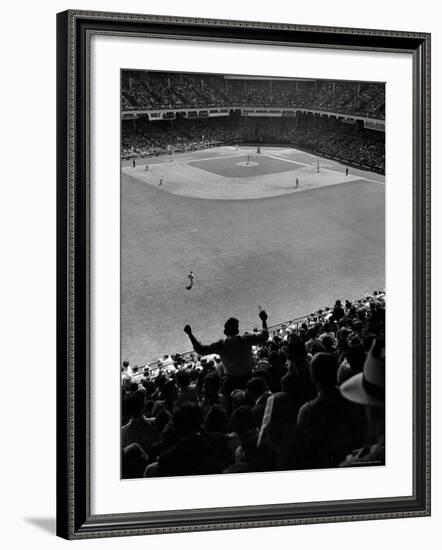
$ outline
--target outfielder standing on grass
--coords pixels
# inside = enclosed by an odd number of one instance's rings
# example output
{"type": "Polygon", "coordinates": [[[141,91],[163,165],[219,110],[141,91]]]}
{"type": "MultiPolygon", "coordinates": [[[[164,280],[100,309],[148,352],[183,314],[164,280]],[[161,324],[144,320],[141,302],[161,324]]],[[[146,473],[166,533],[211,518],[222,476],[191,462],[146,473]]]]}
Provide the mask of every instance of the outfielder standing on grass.
{"type": "Polygon", "coordinates": [[[188,275],[189,283],[188,287],[187,285],[186,288],[188,290],[189,290],[193,287],[194,279],[194,275],[192,271],[190,271],[188,275]]]}

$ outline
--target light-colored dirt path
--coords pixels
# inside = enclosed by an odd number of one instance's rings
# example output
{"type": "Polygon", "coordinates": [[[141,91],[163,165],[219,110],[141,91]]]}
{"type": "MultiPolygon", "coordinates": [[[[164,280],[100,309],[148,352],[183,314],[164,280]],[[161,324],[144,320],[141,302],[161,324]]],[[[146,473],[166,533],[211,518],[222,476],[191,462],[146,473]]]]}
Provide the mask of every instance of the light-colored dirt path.
{"type": "Polygon", "coordinates": [[[321,160],[318,174],[315,157],[311,155],[310,163],[306,153],[301,153],[302,158],[288,158],[288,150],[291,157],[296,157],[296,149],[263,148],[261,154],[256,154],[256,148],[242,148],[236,152],[233,148],[222,147],[205,152],[212,154],[195,161],[195,155],[187,154],[175,156],[173,161],[164,158],[139,160],[137,167],[127,166],[122,167],[124,173],[146,184],[160,188],[163,192],[186,197],[217,200],[244,200],[265,198],[306,191],[317,188],[360,180],[363,176],[356,174],[345,175],[345,168],[337,166],[333,161],[321,160]],[[243,171],[239,177],[223,176],[223,169],[226,174],[239,166],[243,171]],[[274,163],[273,173],[268,173],[267,158],[274,163]],[[244,158],[249,152],[251,161],[248,166],[244,158]],[[210,170],[210,162],[217,166],[215,171],[210,170]],[[247,177],[247,171],[253,171],[254,175],[247,177]],[[260,165],[264,173],[260,174],[260,165]],[[299,181],[296,189],[296,177],[299,181]],[[144,169],[148,164],[148,170],[144,169]]]}

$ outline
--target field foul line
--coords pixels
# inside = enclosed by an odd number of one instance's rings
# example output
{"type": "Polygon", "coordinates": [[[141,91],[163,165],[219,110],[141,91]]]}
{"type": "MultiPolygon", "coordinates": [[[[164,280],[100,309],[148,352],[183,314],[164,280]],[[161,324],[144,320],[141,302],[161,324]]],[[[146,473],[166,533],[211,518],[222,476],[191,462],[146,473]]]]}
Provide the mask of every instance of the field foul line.
{"type": "Polygon", "coordinates": [[[280,160],[286,162],[300,165],[308,167],[312,165],[310,164],[301,162],[288,159],[276,156],[277,155],[272,155],[265,153],[262,155],[276,160],[280,160]]]}
{"type": "MultiPolygon", "coordinates": [[[[182,162],[179,158],[175,163],[185,163],[192,162],[196,163],[205,161],[216,160],[228,159],[240,157],[249,156],[242,151],[238,151],[238,153],[231,155],[225,155],[213,157],[208,157],[200,159],[182,159],[182,162]]],[[[279,157],[275,155],[271,155],[266,153],[254,153],[254,155],[271,158],[277,160],[288,162],[305,166],[310,166],[312,165],[279,157]]],[[[171,164],[171,160],[163,163],[155,163],[151,165],[153,166],[167,165],[171,164]]]]}
{"type": "Polygon", "coordinates": [[[209,157],[200,159],[194,159],[190,158],[186,159],[179,159],[176,161],[170,161],[162,163],[155,163],[150,166],[153,166],[170,165],[173,163],[177,164],[181,163],[182,164],[186,164],[189,162],[202,162],[208,160],[219,160],[231,158],[235,158],[241,156],[245,156],[244,153],[242,154],[231,155],[225,156],[209,157]]]}
{"type": "MultiPolygon", "coordinates": [[[[278,160],[280,160],[291,163],[298,164],[302,165],[306,167],[311,167],[312,165],[313,164],[304,163],[297,161],[292,160],[279,157],[275,155],[264,154],[264,157],[265,156],[278,160]]],[[[381,181],[380,181],[365,177],[366,176],[355,176],[358,178],[364,179],[371,182],[384,185],[386,183],[381,181]]],[[[341,175],[341,172],[328,168],[321,168],[322,171],[329,172],[339,175],[341,175]]]]}
{"type": "MultiPolygon", "coordinates": [[[[229,155],[225,156],[209,157],[202,159],[198,159],[194,160],[190,159],[185,159],[176,161],[170,161],[162,163],[156,163],[149,165],[150,167],[163,166],[177,164],[184,164],[189,165],[189,162],[196,163],[205,161],[236,158],[242,156],[246,156],[243,152],[242,154],[229,155]]],[[[305,163],[265,153],[262,153],[261,156],[266,157],[285,162],[300,165],[306,167],[311,167],[313,163],[305,163]]],[[[366,176],[356,176],[357,178],[364,179],[370,182],[383,185],[386,183],[381,181],[380,181],[365,177],[366,176]]],[[[326,172],[330,172],[334,174],[341,175],[339,171],[327,168],[321,168],[321,170],[326,172]]],[[[198,168],[197,166],[193,166],[191,167],[198,168]]]]}

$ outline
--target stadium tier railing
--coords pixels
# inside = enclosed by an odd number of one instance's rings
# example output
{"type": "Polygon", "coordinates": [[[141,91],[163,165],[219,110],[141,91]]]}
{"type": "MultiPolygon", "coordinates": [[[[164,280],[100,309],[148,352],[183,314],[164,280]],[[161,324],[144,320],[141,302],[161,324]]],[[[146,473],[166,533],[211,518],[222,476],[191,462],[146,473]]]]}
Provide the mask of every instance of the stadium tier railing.
{"type": "MultiPolygon", "coordinates": [[[[331,316],[333,309],[329,307],[325,307],[309,314],[294,318],[268,327],[271,339],[277,336],[285,336],[286,331],[298,330],[305,323],[309,328],[317,323],[326,321],[331,316]]],[[[132,381],[138,381],[144,376],[145,372],[154,373],[162,369],[167,372],[168,369],[177,370],[173,367],[174,361],[170,355],[166,355],[163,359],[159,359],[153,362],[140,366],[134,366],[132,370],[132,381]],[[137,372],[133,372],[134,368],[137,372]]],[[[362,298],[351,300],[352,304],[357,304],[360,306],[368,300],[375,297],[385,299],[385,291],[378,290],[371,293],[367,294],[362,298]]],[[[195,351],[191,350],[183,353],[175,354],[174,357],[178,356],[185,364],[200,356],[195,351]]],[[[254,328],[252,332],[258,332],[259,328],[254,328]]]]}
{"type": "MultiPolygon", "coordinates": [[[[303,323],[311,326],[313,324],[325,319],[329,314],[330,316],[333,311],[329,308],[324,310],[321,314],[316,315],[312,314],[307,315],[269,326],[268,328],[271,338],[282,334],[286,329],[295,330],[299,329],[303,323]]],[[[142,377],[147,368],[151,373],[162,368],[167,369],[168,365],[174,363],[169,358],[172,356],[164,356],[168,359],[159,359],[143,366],[138,366],[136,376],[142,377]]],[[[191,350],[186,352],[177,354],[185,363],[193,360],[199,356],[195,351],[191,350]]],[[[259,332],[258,328],[254,328],[252,332],[259,332]]],[[[246,334],[251,332],[246,330],[246,334]]]]}

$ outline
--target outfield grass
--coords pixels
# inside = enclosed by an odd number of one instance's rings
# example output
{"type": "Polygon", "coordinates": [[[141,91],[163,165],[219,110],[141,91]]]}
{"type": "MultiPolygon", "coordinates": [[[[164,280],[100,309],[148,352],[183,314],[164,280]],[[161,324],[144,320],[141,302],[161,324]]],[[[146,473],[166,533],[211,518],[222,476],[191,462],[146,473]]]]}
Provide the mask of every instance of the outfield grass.
{"type": "Polygon", "coordinates": [[[258,326],[258,306],[266,308],[273,324],[333,303],[335,299],[353,298],[385,285],[384,206],[384,185],[367,178],[296,193],[253,200],[212,200],[175,195],[133,177],[127,171],[122,174],[122,358],[141,365],[164,354],[189,350],[189,342],[182,329],[186,323],[191,323],[196,335],[206,342],[220,337],[225,320],[231,316],[238,317],[244,330],[258,326]],[[187,274],[191,269],[195,275],[195,284],[191,291],[186,290],[187,274]]]}

